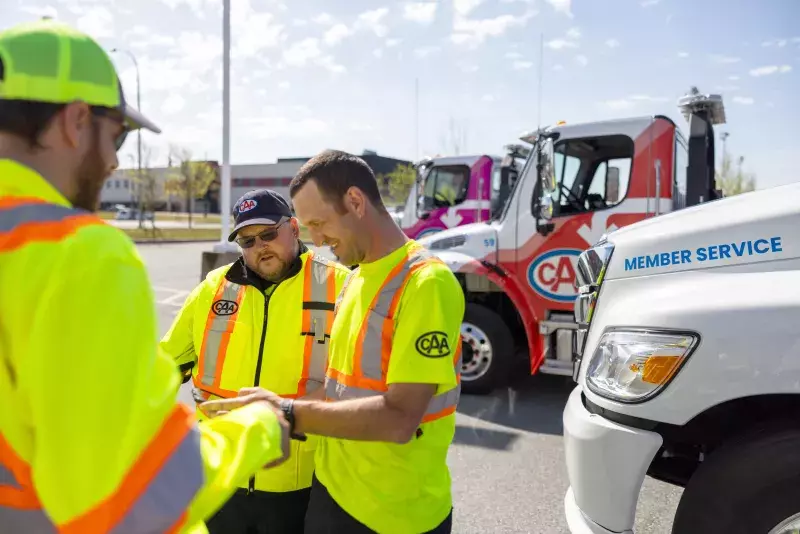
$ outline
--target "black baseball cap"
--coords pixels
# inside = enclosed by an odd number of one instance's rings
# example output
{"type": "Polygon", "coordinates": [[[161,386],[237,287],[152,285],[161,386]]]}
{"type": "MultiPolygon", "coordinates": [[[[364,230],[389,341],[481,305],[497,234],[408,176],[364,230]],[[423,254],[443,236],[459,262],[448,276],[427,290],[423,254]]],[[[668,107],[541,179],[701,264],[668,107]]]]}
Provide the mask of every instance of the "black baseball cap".
{"type": "Polygon", "coordinates": [[[259,189],[247,193],[238,200],[233,208],[234,228],[227,241],[233,241],[241,228],[252,225],[276,225],[285,217],[292,217],[293,213],[288,202],[278,193],[269,189],[259,189]]]}

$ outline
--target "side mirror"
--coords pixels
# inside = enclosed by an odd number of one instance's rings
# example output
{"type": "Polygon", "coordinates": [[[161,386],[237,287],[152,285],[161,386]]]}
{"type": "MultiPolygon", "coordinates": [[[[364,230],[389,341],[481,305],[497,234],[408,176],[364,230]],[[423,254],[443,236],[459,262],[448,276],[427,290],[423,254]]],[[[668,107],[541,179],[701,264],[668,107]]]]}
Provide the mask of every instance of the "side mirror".
{"type": "Polygon", "coordinates": [[[552,138],[547,138],[539,145],[538,166],[538,173],[542,191],[541,199],[539,209],[539,216],[547,220],[551,219],[553,215],[553,203],[552,196],[556,192],[557,184],[554,161],[554,142],[552,138]]]}
{"type": "Polygon", "coordinates": [[[606,204],[610,204],[617,203],[619,199],[620,175],[620,169],[617,167],[608,167],[605,185],[605,198],[606,204]]]}

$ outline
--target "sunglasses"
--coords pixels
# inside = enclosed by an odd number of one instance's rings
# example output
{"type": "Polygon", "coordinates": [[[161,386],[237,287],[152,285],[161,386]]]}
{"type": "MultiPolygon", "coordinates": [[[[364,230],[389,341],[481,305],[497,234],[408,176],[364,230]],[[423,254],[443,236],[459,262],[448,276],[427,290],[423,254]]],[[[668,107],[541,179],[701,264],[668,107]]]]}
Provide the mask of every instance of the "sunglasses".
{"type": "Polygon", "coordinates": [[[126,123],[124,116],[120,111],[115,109],[95,106],[90,109],[93,115],[101,117],[105,117],[117,122],[121,125],[121,132],[115,137],[115,147],[118,152],[123,145],[127,137],[131,130],[129,126],[126,123]]]}
{"type": "Polygon", "coordinates": [[[238,237],[235,240],[240,247],[244,249],[250,248],[254,246],[257,238],[264,242],[270,242],[277,238],[280,229],[287,221],[283,219],[276,227],[268,229],[254,236],[238,237]]]}

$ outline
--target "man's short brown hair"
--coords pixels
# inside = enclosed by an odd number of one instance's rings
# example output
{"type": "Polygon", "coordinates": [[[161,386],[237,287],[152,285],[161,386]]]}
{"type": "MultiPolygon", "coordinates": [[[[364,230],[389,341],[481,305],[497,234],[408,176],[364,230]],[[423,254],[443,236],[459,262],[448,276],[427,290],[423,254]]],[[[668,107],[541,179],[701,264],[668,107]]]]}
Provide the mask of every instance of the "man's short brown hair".
{"type": "Polygon", "coordinates": [[[293,199],[297,192],[309,181],[314,180],[322,195],[335,206],[340,213],[344,212],[344,196],[350,187],[357,187],[366,195],[375,207],[386,212],[374,173],[367,163],[362,159],[354,155],[339,150],[326,150],[315,156],[305,163],[290,182],[289,189],[290,195],[293,199]]]}

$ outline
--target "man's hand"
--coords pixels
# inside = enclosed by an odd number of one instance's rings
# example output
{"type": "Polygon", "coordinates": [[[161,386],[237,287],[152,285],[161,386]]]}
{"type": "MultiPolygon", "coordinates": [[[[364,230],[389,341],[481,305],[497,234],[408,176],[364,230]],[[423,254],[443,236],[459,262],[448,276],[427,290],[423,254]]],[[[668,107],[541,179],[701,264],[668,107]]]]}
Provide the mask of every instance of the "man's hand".
{"type": "Polygon", "coordinates": [[[236,398],[207,401],[197,406],[207,417],[212,418],[223,415],[237,408],[257,402],[269,407],[276,414],[281,430],[281,446],[282,456],[264,466],[265,469],[280,465],[288,459],[291,450],[290,441],[290,431],[289,424],[280,408],[280,397],[269,391],[258,388],[243,388],[236,398]]]}

